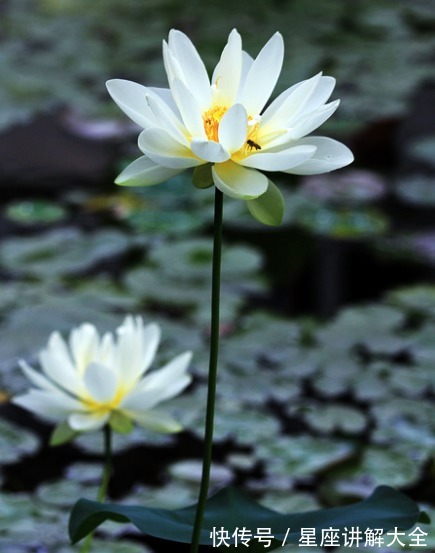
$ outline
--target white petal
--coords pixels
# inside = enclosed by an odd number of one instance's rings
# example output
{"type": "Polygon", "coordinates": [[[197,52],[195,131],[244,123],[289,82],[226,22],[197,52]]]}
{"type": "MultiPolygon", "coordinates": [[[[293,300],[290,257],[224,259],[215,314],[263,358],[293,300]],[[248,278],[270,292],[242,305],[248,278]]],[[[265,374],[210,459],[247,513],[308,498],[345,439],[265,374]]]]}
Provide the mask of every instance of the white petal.
{"type": "Polygon", "coordinates": [[[140,381],[128,396],[124,397],[120,405],[123,410],[136,411],[146,411],[152,408],[159,403],[177,395],[188,386],[191,381],[191,376],[186,372],[192,356],[191,352],[185,352],[174,359],[164,367],[150,374],[140,381]]]}
{"type": "Polygon", "coordinates": [[[322,75],[319,74],[294,86],[280,95],[265,112],[262,117],[261,127],[266,134],[271,129],[290,127],[295,118],[300,116],[310,96],[316,88],[322,75]]]}
{"type": "Polygon", "coordinates": [[[29,393],[13,398],[12,402],[30,411],[50,420],[63,420],[72,411],[81,408],[81,403],[67,395],[60,392],[56,393],[50,391],[30,390],[29,393]]]}
{"type": "Polygon", "coordinates": [[[242,96],[247,76],[248,75],[253,63],[254,63],[254,59],[246,52],[242,50],[242,65],[240,79],[239,87],[236,99],[236,102],[242,102],[242,96]]]}
{"type": "Polygon", "coordinates": [[[150,323],[144,329],[142,338],[143,342],[143,355],[142,364],[143,366],[142,373],[146,371],[150,366],[153,361],[160,341],[161,333],[160,327],[155,323],[150,323]]]}
{"type": "Polygon", "coordinates": [[[184,77],[182,69],[179,63],[169,48],[168,44],[163,40],[163,58],[165,70],[167,74],[168,82],[172,93],[172,86],[174,79],[184,80],[184,77]]]}
{"type": "Polygon", "coordinates": [[[112,333],[108,332],[103,335],[101,340],[99,350],[97,356],[100,363],[106,366],[113,368],[115,363],[114,350],[115,352],[113,336],[112,333]]]}
{"type": "Polygon", "coordinates": [[[202,111],[196,99],[192,93],[181,80],[175,79],[173,83],[172,88],[175,100],[186,128],[193,137],[199,137],[206,138],[206,135],[202,115],[202,111]]]}
{"type": "Polygon", "coordinates": [[[70,371],[75,371],[72,358],[67,345],[65,341],[62,337],[59,332],[55,331],[50,336],[47,344],[46,351],[53,355],[55,354],[58,361],[70,371]]]}
{"type": "Polygon", "coordinates": [[[119,185],[136,186],[149,186],[167,181],[174,176],[180,173],[184,169],[173,169],[166,167],[157,164],[146,156],[142,156],[127,166],[115,180],[115,183],[119,185]]]}
{"type": "Polygon", "coordinates": [[[143,412],[148,410],[158,403],[154,400],[155,390],[153,389],[143,389],[143,385],[141,389],[136,388],[123,398],[119,406],[120,409],[127,412],[143,412]]]}
{"type": "Polygon", "coordinates": [[[282,129],[260,134],[259,139],[258,139],[261,144],[262,151],[278,151],[285,148],[288,143],[292,141],[291,135],[289,129],[282,129]]]}
{"type": "Polygon", "coordinates": [[[76,395],[82,390],[82,384],[81,377],[72,363],[64,341],[58,332],[54,332],[50,337],[46,348],[40,352],[39,357],[40,362],[43,372],[54,382],[66,390],[76,395]]]}
{"type": "Polygon", "coordinates": [[[160,339],[161,332],[159,326],[153,322],[144,328],[142,319],[139,317],[134,318],[128,317],[117,331],[118,335],[118,341],[116,355],[120,381],[123,387],[128,388],[134,384],[150,366],[155,356],[160,339]]]}
{"type": "Polygon", "coordinates": [[[152,93],[149,89],[135,82],[119,79],[113,79],[106,82],[106,86],[110,95],[122,110],[137,124],[143,128],[148,128],[159,124],[149,108],[146,99],[146,95],[152,93]]]}
{"type": "Polygon", "coordinates": [[[327,76],[321,76],[317,83],[317,85],[308,98],[303,110],[304,114],[312,111],[317,109],[324,104],[329,98],[335,86],[336,81],[333,77],[327,76]]]}
{"type": "Polygon", "coordinates": [[[155,394],[155,401],[154,405],[179,394],[191,381],[191,376],[186,373],[188,367],[191,361],[192,356],[192,352],[185,352],[177,357],[160,369],[147,376],[138,384],[138,388],[142,390],[153,390],[155,394]]]}
{"type": "Polygon", "coordinates": [[[242,95],[242,102],[249,115],[259,114],[268,100],[277,82],[282,66],[284,54],[284,46],[283,39],[280,33],[275,33],[262,49],[252,65],[246,77],[242,95]]]}
{"type": "Polygon", "coordinates": [[[139,135],[138,144],[140,149],[153,161],[157,164],[168,168],[180,170],[199,165],[203,163],[203,161],[193,157],[192,151],[175,140],[164,130],[155,128],[146,130],[139,135]]]}
{"type": "Polygon", "coordinates": [[[242,166],[268,171],[284,171],[296,166],[311,158],[316,150],[316,147],[311,145],[296,145],[279,152],[268,152],[253,154],[245,158],[239,162],[242,166]]]}
{"type": "Polygon", "coordinates": [[[279,95],[266,110],[262,117],[262,124],[265,128],[270,124],[273,126],[289,126],[293,124],[296,118],[303,117],[320,108],[329,98],[335,85],[335,79],[328,76],[324,76],[320,73],[309,79],[301,82],[294,85],[279,95]]]}
{"type": "Polygon", "coordinates": [[[95,326],[89,323],[84,323],[70,332],[69,343],[76,369],[79,375],[83,376],[85,369],[91,362],[95,360],[99,347],[99,335],[95,326]]]}
{"type": "Polygon", "coordinates": [[[207,109],[211,99],[210,83],[207,72],[203,62],[196,49],[188,37],[183,33],[177,30],[170,30],[168,43],[170,51],[177,60],[182,70],[185,82],[194,95],[201,109],[207,109]]]}
{"type": "Polygon", "coordinates": [[[167,88],[153,87],[149,87],[149,90],[153,92],[157,96],[172,110],[177,117],[180,117],[179,111],[177,107],[173,98],[171,90],[167,88]]]}
{"type": "Polygon", "coordinates": [[[84,380],[89,394],[93,400],[99,403],[103,403],[108,402],[113,399],[117,390],[118,383],[116,374],[113,369],[110,368],[97,363],[91,363],[86,369],[84,376],[84,380]]]}
{"type": "Polygon", "coordinates": [[[264,126],[268,125],[270,121],[275,115],[280,108],[290,95],[306,81],[304,81],[294,85],[282,92],[279,96],[274,99],[272,103],[268,106],[262,115],[261,119],[264,126]]]}
{"type": "Polygon", "coordinates": [[[188,147],[188,141],[186,137],[187,133],[186,129],[170,107],[162,100],[160,98],[147,95],[147,101],[151,110],[159,122],[160,126],[166,130],[173,138],[188,147]]]}
{"type": "Polygon", "coordinates": [[[31,382],[43,390],[47,391],[51,391],[58,392],[60,388],[56,386],[42,374],[36,371],[29,365],[25,361],[21,360],[19,364],[24,373],[31,382]]]}
{"type": "Polygon", "coordinates": [[[324,137],[309,137],[297,141],[297,144],[312,145],[318,148],[312,158],[298,166],[295,167],[287,172],[300,175],[311,175],[329,172],[345,166],[351,163],[354,158],[352,152],[344,144],[332,139],[324,137]]]}
{"type": "Polygon", "coordinates": [[[242,104],[234,104],[224,115],[219,125],[218,131],[219,141],[228,152],[233,153],[240,149],[246,141],[247,135],[247,126],[248,122],[246,110],[242,104]]]}
{"type": "Polygon", "coordinates": [[[239,199],[252,199],[258,197],[266,191],[268,186],[268,179],[262,174],[254,170],[244,168],[229,160],[228,162],[220,164],[215,164],[212,168],[213,179],[216,187],[228,196],[239,199]]]}
{"type": "Polygon", "coordinates": [[[239,87],[242,68],[242,44],[240,35],[234,28],[229,35],[228,42],[223,51],[220,59],[214,71],[212,78],[212,82],[216,89],[214,95],[219,102],[223,104],[232,105],[235,101],[239,87]]]}
{"type": "Polygon", "coordinates": [[[224,162],[230,159],[230,154],[219,142],[211,141],[206,139],[198,138],[194,138],[191,143],[191,148],[193,153],[199,158],[203,160],[208,162],[217,163],[224,162]]]}
{"type": "Polygon", "coordinates": [[[311,112],[307,115],[296,121],[289,134],[292,139],[298,139],[310,133],[324,123],[337,109],[340,101],[336,100],[317,109],[311,112]]]}
{"type": "Polygon", "coordinates": [[[76,431],[85,431],[96,430],[100,429],[105,425],[109,418],[109,414],[94,413],[88,412],[90,413],[75,413],[71,414],[68,418],[68,423],[71,428],[76,431]]]}
{"type": "Polygon", "coordinates": [[[158,411],[140,412],[132,412],[126,411],[126,414],[136,421],[140,425],[145,428],[152,431],[164,433],[174,433],[182,430],[182,426],[173,418],[169,415],[163,412],[158,411]]]}

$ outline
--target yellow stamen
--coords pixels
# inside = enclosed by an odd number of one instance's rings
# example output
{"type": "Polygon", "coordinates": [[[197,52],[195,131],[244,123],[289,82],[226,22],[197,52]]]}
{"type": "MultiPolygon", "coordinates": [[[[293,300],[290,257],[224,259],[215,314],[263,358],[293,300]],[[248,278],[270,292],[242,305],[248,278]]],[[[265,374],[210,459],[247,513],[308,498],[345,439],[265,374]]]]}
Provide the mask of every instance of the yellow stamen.
{"type": "Polygon", "coordinates": [[[219,143],[218,133],[219,125],[221,120],[223,116],[228,110],[228,108],[223,106],[215,106],[203,114],[203,119],[205,132],[208,139],[219,143]]]}
{"type": "Polygon", "coordinates": [[[85,405],[87,410],[91,411],[97,414],[105,414],[115,410],[119,405],[125,394],[123,390],[119,389],[116,393],[114,397],[108,402],[100,402],[96,401],[92,398],[83,398],[82,401],[85,405]]]}
{"type": "MultiPolygon", "coordinates": [[[[218,134],[219,130],[219,126],[223,116],[228,111],[228,107],[220,105],[216,105],[203,113],[203,122],[206,135],[208,139],[219,143],[219,138],[218,134]]],[[[260,125],[258,120],[248,115],[248,120],[247,139],[244,145],[239,151],[233,154],[233,159],[241,159],[261,149],[262,147],[259,141],[259,129],[260,125]]]]}

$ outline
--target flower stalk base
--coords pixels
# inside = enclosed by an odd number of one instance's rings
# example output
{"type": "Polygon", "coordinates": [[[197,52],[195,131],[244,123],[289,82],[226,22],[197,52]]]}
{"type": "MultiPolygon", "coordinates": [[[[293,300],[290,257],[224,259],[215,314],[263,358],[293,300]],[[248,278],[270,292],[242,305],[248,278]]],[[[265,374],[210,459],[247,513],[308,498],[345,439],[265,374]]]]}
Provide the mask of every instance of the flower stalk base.
{"type": "MultiPolygon", "coordinates": [[[[110,426],[106,425],[103,430],[104,434],[104,464],[102,480],[97,496],[97,502],[104,502],[107,495],[108,486],[110,479],[112,467],[112,431],[110,426]]],[[[87,536],[79,553],[89,553],[94,533],[95,532],[90,532],[87,536]]]]}

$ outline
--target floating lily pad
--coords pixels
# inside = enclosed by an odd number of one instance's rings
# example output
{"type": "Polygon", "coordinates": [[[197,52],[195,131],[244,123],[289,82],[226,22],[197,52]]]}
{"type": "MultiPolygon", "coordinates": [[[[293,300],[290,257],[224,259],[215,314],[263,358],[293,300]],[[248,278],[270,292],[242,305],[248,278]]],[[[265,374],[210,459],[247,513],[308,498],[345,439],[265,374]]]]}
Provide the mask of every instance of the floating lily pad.
{"type": "Polygon", "coordinates": [[[434,244],[435,232],[432,228],[421,232],[416,232],[399,235],[381,240],[376,244],[380,251],[395,257],[418,263],[422,263],[431,265],[435,265],[435,249],[434,244]]]}
{"type": "Polygon", "coordinates": [[[226,459],[227,464],[231,467],[237,470],[243,470],[241,471],[249,470],[253,468],[257,461],[254,455],[246,453],[233,453],[228,455],[226,459]]]}
{"type": "Polygon", "coordinates": [[[235,333],[231,335],[222,351],[222,355],[226,363],[241,374],[250,375],[254,369],[258,370],[262,367],[278,369],[285,369],[290,376],[296,365],[300,363],[303,358],[298,343],[300,336],[300,330],[299,326],[287,320],[261,313],[254,313],[247,318],[241,321],[235,333]]]}
{"type": "Polygon", "coordinates": [[[317,234],[333,237],[339,239],[356,239],[382,235],[388,230],[389,222],[383,213],[373,208],[366,208],[355,210],[347,208],[336,208],[314,204],[308,205],[298,213],[296,223],[302,227],[317,234]]]}
{"type": "Polygon", "coordinates": [[[366,418],[362,412],[354,408],[337,405],[326,405],[326,406],[311,404],[302,413],[303,417],[312,428],[322,433],[332,433],[338,431],[347,434],[353,434],[362,432],[365,428],[367,424],[366,418]]]}
{"type": "Polygon", "coordinates": [[[324,344],[332,344],[339,350],[351,347],[358,344],[365,344],[369,345],[374,340],[379,344],[379,336],[386,340],[390,338],[391,332],[399,328],[404,323],[404,316],[402,312],[395,308],[389,306],[381,305],[378,306],[373,305],[369,306],[343,309],[333,322],[317,333],[317,337],[320,342],[324,344]]]}
{"type": "Polygon", "coordinates": [[[409,334],[410,343],[409,350],[411,356],[414,364],[419,366],[420,368],[415,370],[420,370],[426,377],[428,384],[433,382],[430,371],[427,371],[432,364],[433,367],[433,360],[435,357],[435,345],[433,339],[433,334],[435,330],[435,323],[431,320],[415,331],[409,334]]]}
{"type": "Polygon", "coordinates": [[[427,426],[422,426],[414,421],[404,418],[399,417],[391,427],[384,425],[374,430],[372,437],[373,443],[382,444],[393,447],[395,444],[400,443],[408,449],[409,457],[419,462],[426,460],[434,454],[435,450],[435,439],[433,429],[427,426]]]}
{"type": "Polygon", "coordinates": [[[97,309],[109,309],[114,311],[121,310],[125,312],[134,312],[138,311],[140,304],[140,297],[136,297],[115,283],[107,277],[102,276],[98,276],[84,282],[80,282],[79,286],[74,289],[74,296],[80,301],[90,304],[94,304],[97,309]],[[96,307],[99,303],[101,307],[96,307]]]}
{"type": "Polygon", "coordinates": [[[0,458],[3,463],[10,463],[18,460],[25,455],[27,455],[35,452],[39,445],[39,441],[35,435],[29,431],[15,425],[1,418],[0,419],[0,458]]]}
{"type": "Polygon", "coordinates": [[[411,459],[408,454],[397,450],[388,450],[377,447],[370,446],[364,449],[361,464],[359,468],[360,472],[375,486],[381,482],[384,484],[398,487],[411,484],[416,482],[420,476],[421,468],[415,459],[411,459]]]}
{"type": "Polygon", "coordinates": [[[405,368],[400,366],[393,366],[389,380],[392,389],[407,397],[422,397],[428,390],[430,381],[424,371],[419,370],[414,367],[409,367],[405,368]]]}
{"type": "Polygon", "coordinates": [[[387,301],[391,302],[392,304],[402,308],[411,313],[415,313],[433,318],[435,318],[435,286],[429,285],[421,285],[417,286],[404,288],[392,291],[387,296],[387,301]]]}
{"type": "MultiPolygon", "coordinates": [[[[193,459],[194,460],[185,460],[172,464],[169,468],[169,472],[172,478],[198,484],[200,483],[202,474],[202,461],[193,459]]],[[[211,465],[210,474],[210,481],[211,485],[217,485],[221,486],[229,484],[233,480],[234,476],[233,472],[228,468],[223,465],[217,464],[216,463],[211,465]]]]}
{"type": "Polygon", "coordinates": [[[221,433],[227,437],[235,437],[238,442],[243,445],[249,445],[254,447],[260,442],[268,437],[273,436],[278,434],[279,424],[277,420],[263,413],[257,411],[245,409],[240,415],[239,421],[234,420],[234,415],[230,410],[220,416],[217,417],[217,424],[221,424],[221,433]]]}
{"type": "Polygon", "coordinates": [[[2,293],[0,297],[0,312],[6,312],[10,309],[15,307],[18,303],[23,291],[25,291],[26,287],[20,284],[12,283],[2,283],[2,293]]]}
{"type": "Polygon", "coordinates": [[[186,211],[179,211],[163,209],[157,209],[152,205],[145,209],[130,212],[126,218],[126,222],[137,232],[144,233],[151,233],[155,235],[159,233],[164,233],[170,235],[174,235],[187,234],[199,229],[204,226],[205,222],[198,214],[196,210],[192,212],[186,211]]]}
{"type": "Polygon", "coordinates": [[[6,210],[6,216],[10,219],[17,222],[26,224],[45,223],[45,224],[54,223],[60,221],[66,217],[66,210],[59,204],[41,200],[28,200],[9,204],[6,210]]]}
{"type": "Polygon", "coordinates": [[[48,508],[56,509],[63,508],[66,512],[71,506],[71,502],[86,489],[86,493],[93,497],[97,497],[97,492],[100,482],[93,483],[93,485],[86,484],[86,486],[81,487],[79,482],[71,479],[62,479],[61,481],[40,485],[36,494],[41,503],[45,505],[48,508]]]}
{"type": "Polygon", "coordinates": [[[258,457],[266,464],[265,469],[267,474],[282,475],[290,479],[305,477],[310,477],[329,468],[334,465],[348,459],[353,453],[352,445],[337,441],[332,442],[328,439],[303,436],[289,437],[277,438],[272,442],[264,441],[258,445],[258,457]]]}
{"type": "Polygon", "coordinates": [[[318,394],[323,397],[330,398],[334,398],[346,393],[349,388],[349,384],[346,379],[336,378],[331,370],[331,374],[327,374],[325,370],[323,375],[316,378],[313,382],[313,386],[318,394]]]}
{"type": "Polygon", "coordinates": [[[396,194],[403,200],[407,202],[423,208],[427,208],[435,205],[435,190],[434,179],[430,177],[426,177],[422,175],[417,175],[415,176],[409,176],[398,181],[396,185],[396,194]]]}
{"type": "Polygon", "coordinates": [[[383,179],[378,175],[370,171],[354,170],[348,169],[337,174],[330,173],[306,177],[303,181],[299,192],[310,198],[339,205],[347,204],[348,205],[357,204],[357,205],[380,199],[385,193],[386,189],[386,185],[383,179]]]}
{"type": "Polygon", "coordinates": [[[352,387],[354,396],[359,400],[372,402],[373,401],[380,400],[391,395],[392,391],[389,387],[388,382],[381,375],[367,371],[360,371],[362,372],[352,379],[352,387]]]}
{"type": "MultiPolygon", "coordinates": [[[[200,239],[192,239],[181,242],[162,244],[150,253],[150,262],[158,266],[163,275],[167,274],[180,280],[187,279],[211,281],[212,240],[200,239]]],[[[228,281],[241,280],[246,275],[251,274],[259,270],[262,264],[261,255],[251,247],[243,246],[227,246],[222,253],[222,279],[224,283],[228,281]]]]}
{"type": "Polygon", "coordinates": [[[420,139],[414,142],[409,149],[409,152],[413,158],[418,160],[432,167],[435,167],[434,151],[435,151],[435,136],[429,136],[420,139]]]}
{"type": "MultiPolygon", "coordinates": [[[[126,284],[131,295],[144,303],[152,310],[158,309],[171,313],[177,313],[195,321],[202,325],[210,323],[210,283],[193,280],[178,280],[176,272],[171,276],[161,274],[160,270],[140,268],[129,272],[126,277],[126,284]]],[[[232,321],[245,303],[243,290],[232,289],[224,290],[222,294],[220,307],[222,321],[232,321]]]]}
{"type": "Polygon", "coordinates": [[[262,505],[281,513],[296,512],[300,512],[314,510],[320,507],[318,503],[313,496],[307,493],[296,492],[287,490],[283,490],[280,492],[275,491],[267,493],[262,497],[261,502],[262,505]]]}
{"type": "Polygon", "coordinates": [[[7,270],[24,277],[31,277],[51,280],[63,277],[77,275],[87,271],[103,263],[112,263],[114,259],[126,254],[131,248],[143,246],[145,240],[132,238],[118,231],[110,230],[101,231],[86,235],[73,228],[65,228],[52,231],[33,237],[11,238],[3,242],[0,248],[0,262],[7,270]]]}
{"type": "MultiPolygon", "coordinates": [[[[217,442],[233,438],[243,445],[250,445],[255,446],[263,440],[278,433],[279,427],[279,423],[276,419],[254,409],[242,408],[241,403],[230,400],[225,402],[223,397],[220,402],[221,408],[217,409],[215,416],[215,422],[214,439],[217,442]]],[[[204,418],[202,409],[199,409],[200,405],[205,406],[205,396],[203,394],[202,403],[192,402],[191,405],[197,405],[198,407],[198,413],[192,413],[193,420],[189,421],[186,426],[202,439],[204,431],[204,418]]]]}
{"type": "Polygon", "coordinates": [[[272,372],[268,371],[260,371],[258,367],[253,369],[256,371],[256,377],[251,379],[250,386],[246,387],[246,374],[239,374],[235,371],[231,371],[231,366],[229,371],[224,373],[222,372],[218,381],[219,394],[224,398],[226,402],[232,401],[236,402],[240,402],[248,406],[256,406],[259,408],[273,398],[287,402],[299,396],[300,392],[300,385],[292,380],[288,375],[282,374],[280,378],[272,372]]]}
{"type": "Polygon", "coordinates": [[[25,494],[17,494],[19,493],[10,494],[2,493],[0,497],[0,528],[1,534],[3,534],[10,529],[10,525],[16,523],[20,524],[27,519],[31,519],[35,509],[34,504],[29,500],[29,496],[25,494]]]}
{"type": "Polygon", "coordinates": [[[399,443],[407,444],[410,449],[428,453],[432,453],[435,449],[435,423],[432,416],[432,406],[430,402],[414,399],[400,399],[394,398],[389,401],[381,403],[372,408],[373,415],[378,423],[378,427],[374,433],[374,439],[381,442],[393,445],[399,443]]]}
{"type": "Polygon", "coordinates": [[[99,485],[102,475],[102,467],[94,464],[86,463],[76,463],[67,468],[66,477],[82,485],[99,485]]]}
{"type": "MultiPolygon", "coordinates": [[[[157,508],[172,509],[180,508],[186,505],[194,503],[198,499],[199,488],[198,484],[190,482],[173,479],[165,483],[164,487],[153,487],[140,485],[135,487],[133,495],[135,502],[144,506],[157,508]]],[[[123,502],[127,504],[131,502],[131,496],[127,496],[123,502]]]]}
{"type": "Polygon", "coordinates": [[[24,494],[10,494],[2,493],[0,500],[0,546],[2,551],[18,552],[16,551],[29,551],[29,547],[39,547],[40,535],[44,535],[44,546],[52,548],[67,546],[66,532],[67,524],[67,511],[52,510],[46,509],[32,496],[24,494]],[[21,550],[21,545],[26,548],[21,550]]]}

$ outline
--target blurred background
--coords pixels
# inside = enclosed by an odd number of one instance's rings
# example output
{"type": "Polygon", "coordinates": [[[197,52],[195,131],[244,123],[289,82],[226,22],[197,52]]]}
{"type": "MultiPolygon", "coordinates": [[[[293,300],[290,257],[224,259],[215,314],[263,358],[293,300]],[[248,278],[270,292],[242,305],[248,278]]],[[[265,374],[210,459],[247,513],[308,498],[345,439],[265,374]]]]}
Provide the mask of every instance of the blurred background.
{"type": "MultiPolygon", "coordinates": [[[[321,71],[338,79],[332,99],[342,98],[338,112],[316,133],[336,138],[352,148],[356,163],[336,173],[302,178],[279,174],[274,179],[287,199],[284,224],[275,230],[254,222],[243,203],[225,197],[225,236],[222,301],[222,338],[213,486],[236,482],[273,509],[288,512],[342,504],[367,496],[377,484],[389,484],[403,490],[433,514],[435,486],[435,419],[433,413],[435,382],[435,4],[430,0],[292,0],[202,2],[190,0],[3,0],[0,7],[0,546],[2,553],[69,553],[66,524],[70,507],[80,495],[93,498],[99,481],[101,442],[85,435],[74,444],[50,450],[46,444],[52,428],[9,404],[9,396],[26,391],[28,384],[17,366],[21,357],[37,366],[37,355],[54,329],[66,334],[72,327],[89,320],[102,331],[114,330],[128,312],[161,323],[164,337],[158,358],[159,364],[186,349],[194,349],[194,385],[170,405],[187,430],[176,437],[155,436],[136,429],[131,436],[117,436],[111,499],[177,508],[197,500],[207,365],[213,191],[193,189],[189,172],[150,189],[117,188],[112,182],[123,167],[138,156],[137,129],[108,96],[104,82],[111,78],[124,78],[154,86],[167,86],[160,48],[171,27],[184,31],[192,40],[211,71],[233,27],[241,33],[245,50],[254,56],[277,29],[284,35],[286,59],[276,93],[321,71]]],[[[129,527],[105,525],[98,536],[105,553],[159,551],[160,544],[140,537],[129,527]]],[[[435,551],[435,529],[427,530],[427,551],[435,551]]]]}

